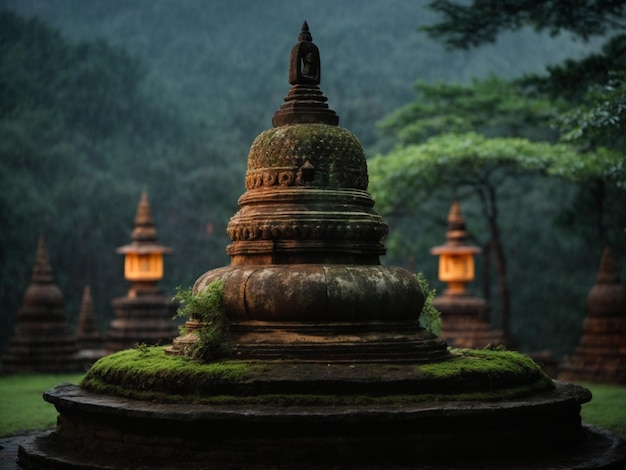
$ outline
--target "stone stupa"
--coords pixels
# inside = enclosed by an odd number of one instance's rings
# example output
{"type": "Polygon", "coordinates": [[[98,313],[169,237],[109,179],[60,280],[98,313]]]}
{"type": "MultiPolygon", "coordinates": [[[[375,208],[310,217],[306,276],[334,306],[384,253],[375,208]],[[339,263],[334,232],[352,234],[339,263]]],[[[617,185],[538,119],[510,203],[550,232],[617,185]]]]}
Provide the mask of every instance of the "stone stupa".
{"type": "Polygon", "coordinates": [[[24,295],[24,302],[18,313],[15,333],[10,342],[7,351],[3,357],[3,373],[29,372],[52,373],[83,371],[82,362],[78,355],[77,339],[69,324],[61,291],[55,281],[52,269],[49,263],[44,238],[39,237],[36,258],[32,273],[31,282],[24,295]]]}
{"type": "Polygon", "coordinates": [[[415,275],[405,270],[379,264],[387,227],[367,190],[367,166],[362,147],[354,135],[337,126],[338,120],[320,89],[320,57],[306,24],[291,52],[289,79],[292,87],[273,120],[274,127],[260,134],[249,149],[245,192],[239,200],[239,210],[228,223],[230,265],[206,272],[194,284],[195,299],[214,291],[220,306],[210,321],[196,311],[170,348],[141,348],[107,356],[94,365],[80,386],[61,384],[43,396],[59,410],[59,424],[52,434],[31,440],[19,448],[22,468],[53,468],[260,469],[559,468],[595,468],[624,458],[623,443],[615,436],[581,427],[579,406],[590,399],[590,393],[577,385],[554,383],[535,363],[518,353],[497,351],[467,352],[449,351],[446,342],[418,325],[425,296],[415,275]],[[200,362],[190,357],[217,320],[230,322],[230,334],[223,344],[229,355],[200,362]]]}
{"type": "Polygon", "coordinates": [[[98,327],[98,322],[93,303],[90,286],[86,285],[84,289],[79,318],[78,326],[76,334],[79,351],[80,356],[85,359],[91,361],[97,360],[105,355],[103,347],[103,336],[98,327]]]}
{"type": "Polygon", "coordinates": [[[626,288],[620,281],[610,247],[606,246],[603,252],[596,279],[596,283],[589,292],[587,299],[587,313],[583,323],[581,335],[577,346],[573,354],[569,357],[564,358],[560,365],[558,377],[562,380],[613,383],[626,384],[626,288]]]}

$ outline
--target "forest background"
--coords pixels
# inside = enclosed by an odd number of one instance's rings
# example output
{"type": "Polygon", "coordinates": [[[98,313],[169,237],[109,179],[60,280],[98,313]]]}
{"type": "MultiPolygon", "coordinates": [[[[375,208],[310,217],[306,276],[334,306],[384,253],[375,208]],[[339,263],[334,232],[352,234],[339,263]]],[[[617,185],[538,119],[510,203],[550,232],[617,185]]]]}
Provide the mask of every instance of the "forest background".
{"type": "MultiPolygon", "coordinates": [[[[380,124],[388,115],[419,98],[412,84],[446,83],[472,87],[482,80],[516,80],[530,75],[545,76],[547,69],[568,59],[579,60],[601,50],[605,36],[584,41],[565,32],[554,36],[527,28],[499,34],[494,43],[466,50],[449,50],[416,28],[442,20],[424,1],[388,0],[292,0],[174,1],[0,0],[0,319],[0,352],[7,346],[30,278],[38,236],[44,235],[54,275],[64,295],[68,316],[75,325],[85,284],[89,283],[102,330],[112,318],[111,299],[125,295],[128,287],[123,278],[123,261],[114,248],[128,243],[141,190],[147,190],[161,243],[176,250],[167,260],[162,288],[173,293],[176,286],[189,286],[206,270],[227,264],[225,228],[243,191],[247,150],[257,134],[271,126],[271,118],[289,89],[287,78],[288,57],[303,20],[307,20],[322,57],[322,88],[342,125],[358,136],[369,156],[380,162],[403,140],[380,124]]],[[[593,284],[605,239],[585,227],[594,210],[580,185],[534,173],[510,180],[499,206],[499,221],[506,254],[511,295],[511,334],[521,350],[552,349],[557,356],[570,352],[576,344],[585,312],[585,297],[593,284]]],[[[389,222],[388,253],[382,262],[424,272],[437,288],[437,260],[429,254],[430,247],[444,243],[447,211],[454,198],[465,195],[449,189],[418,196],[422,204],[407,213],[382,212],[389,222]]],[[[609,207],[606,224],[622,279],[626,271],[623,211],[609,207]]],[[[501,324],[495,274],[479,260],[478,271],[489,273],[485,281],[471,285],[476,294],[489,296],[494,326],[501,324]]],[[[480,244],[488,235],[477,201],[467,195],[461,202],[473,240],[480,244]]],[[[617,205],[625,201],[623,191],[611,196],[617,205]]]]}

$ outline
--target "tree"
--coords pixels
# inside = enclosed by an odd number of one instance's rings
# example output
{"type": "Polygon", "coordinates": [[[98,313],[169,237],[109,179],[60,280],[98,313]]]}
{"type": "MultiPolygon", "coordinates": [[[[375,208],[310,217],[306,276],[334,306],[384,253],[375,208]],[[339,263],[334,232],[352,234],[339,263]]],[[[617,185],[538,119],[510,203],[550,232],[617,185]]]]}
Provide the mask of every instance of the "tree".
{"type": "Polygon", "coordinates": [[[570,0],[552,0],[540,2],[529,2],[525,0],[512,0],[505,2],[496,2],[477,0],[468,5],[449,0],[437,0],[429,4],[430,8],[442,14],[443,18],[439,23],[421,28],[432,37],[441,40],[449,48],[466,49],[494,41],[502,31],[531,27],[538,31],[549,31],[553,37],[564,31],[572,34],[586,41],[593,37],[609,37],[600,51],[578,61],[567,60],[561,65],[549,66],[545,76],[531,75],[515,81],[519,86],[525,87],[527,95],[540,95],[551,100],[564,100],[569,103],[570,110],[557,120],[565,140],[587,146],[610,146],[623,149],[623,137],[614,131],[622,125],[623,104],[624,100],[623,88],[626,69],[626,0],[588,0],[577,2],[574,6],[570,0]]]}
{"type": "Polygon", "coordinates": [[[449,47],[465,49],[478,46],[484,43],[493,42],[502,31],[511,30],[516,31],[528,25],[538,31],[548,31],[553,37],[565,30],[585,40],[595,36],[604,36],[615,31],[626,30],[626,2],[622,0],[590,0],[578,1],[574,4],[569,0],[548,0],[539,2],[524,0],[510,0],[498,2],[487,0],[475,0],[469,5],[464,2],[445,0],[437,0],[430,3],[429,7],[443,15],[443,20],[437,24],[421,28],[432,37],[440,40],[449,47]]]}
{"type": "MultiPolygon", "coordinates": [[[[590,105],[585,102],[589,85],[604,83],[613,71],[624,67],[624,37],[620,35],[609,40],[602,53],[578,62],[568,61],[564,66],[549,68],[549,77],[531,77],[505,82],[494,77],[470,85],[418,84],[419,99],[395,113],[380,124],[383,131],[396,137],[400,146],[386,156],[374,159],[371,168],[374,194],[383,208],[410,210],[412,204],[407,198],[421,200],[418,194],[446,186],[457,192],[465,190],[477,195],[491,238],[487,245],[493,249],[502,306],[503,329],[508,336],[509,300],[506,261],[500,235],[498,201],[500,190],[507,182],[533,173],[555,175],[577,183],[583,192],[591,188],[595,203],[589,213],[597,216],[593,223],[601,237],[606,236],[604,217],[607,188],[623,188],[624,155],[604,149],[602,145],[617,148],[616,140],[607,141],[605,132],[603,141],[582,141],[583,129],[614,129],[621,111],[621,91],[619,86],[610,87],[613,94],[607,99],[595,98],[590,105]],[[578,147],[554,144],[560,137],[558,131],[549,129],[551,123],[561,123],[561,130],[570,125],[569,136],[578,136],[578,147]],[[395,173],[389,173],[385,168],[389,164],[395,173]],[[519,140],[521,136],[536,142],[519,140]],[[395,164],[408,165],[401,170],[395,164]],[[470,131],[481,134],[462,134],[470,131]]],[[[448,47],[465,49],[494,41],[501,31],[529,26],[539,31],[547,30],[553,35],[566,30],[584,39],[625,29],[625,2],[597,1],[579,2],[574,9],[568,1],[529,2],[521,1],[495,2],[476,0],[469,5],[447,0],[431,2],[430,7],[443,15],[443,20],[434,25],[421,28],[431,36],[444,42],[448,47]]]]}
{"type": "MultiPolygon", "coordinates": [[[[479,202],[488,229],[489,239],[485,244],[493,251],[502,306],[501,318],[503,331],[510,337],[510,291],[507,279],[507,266],[499,222],[499,199],[504,188],[515,180],[535,174],[556,176],[580,182],[601,178],[612,178],[621,163],[620,155],[602,149],[593,155],[583,155],[574,146],[531,141],[523,138],[500,137],[488,138],[476,133],[454,134],[449,133],[434,137],[421,144],[400,146],[388,154],[374,158],[369,162],[370,176],[370,190],[375,197],[380,211],[386,214],[392,214],[399,209],[414,213],[434,191],[445,191],[461,198],[475,197],[479,202]]],[[[617,179],[624,183],[624,176],[620,172],[617,179]]]]}
{"type": "Polygon", "coordinates": [[[69,317],[73,320],[78,312],[85,283],[91,284],[96,309],[104,327],[111,314],[109,300],[126,292],[121,258],[113,252],[116,247],[129,242],[137,202],[142,189],[148,190],[160,238],[168,247],[175,241],[181,256],[169,260],[163,287],[169,290],[181,283],[191,283],[206,267],[222,261],[226,235],[219,227],[211,238],[219,250],[207,248],[207,219],[227,220],[226,207],[220,200],[236,200],[241,182],[225,169],[235,165],[227,152],[218,153],[206,143],[206,137],[197,123],[189,120],[148,77],[143,63],[123,50],[101,41],[78,43],[69,42],[39,20],[26,20],[0,8],[0,216],[6,229],[0,232],[0,350],[12,333],[14,322],[33,264],[37,237],[42,234],[48,243],[50,260],[58,284],[63,292],[69,317]]]}
{"type": "Polygon", "coordinates": [[[599,145],[607,145],[614,147],[622,148],[624,132],[626,128],[626,71],[613,72],[609,81],[604,85],[597,85],[590,88],[584,103],[570,110],[559,117],[558,122],[563,140],[570,142],[580,143],[589,147],[595,147],[599,145]]]}
{"type": "Polygon", "coordinates": [[[379,127],[385,136],[393,136],[399,144],[410,144],[423,142],[432,136],[448,133],[478,132],[486,136],[503,136],[524,137],[534,140],[557,141],[558,133],[549,126],[561,113],[565,108],[565,103],[561,100],[549,100],[529,93],[525,86],[514,81],[506,81],[494,75],[481,80],[474,80],[469,84],[431,83],[419,82],[415,84],[418,99],[394,112],[380,122],[379,127]]]}

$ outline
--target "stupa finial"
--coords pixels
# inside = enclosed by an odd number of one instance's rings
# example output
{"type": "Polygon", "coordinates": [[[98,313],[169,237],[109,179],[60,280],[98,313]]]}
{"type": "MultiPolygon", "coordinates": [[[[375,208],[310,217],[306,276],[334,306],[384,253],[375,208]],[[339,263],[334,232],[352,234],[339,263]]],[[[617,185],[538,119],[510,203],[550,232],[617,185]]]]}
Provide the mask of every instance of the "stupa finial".
{"type": "Polygon", "coordinates": [[[613,257],[612,252],[608,243],[604,248],[600,264],[597,275],[597,284],[619,284],[620,282],[619,276],[616,269],[613,257]]]}
{"type": "Polygon", "coordinates": [[[38,244],[36,258],[32,273],[31,282],[40,284],[47,283],[54,283],[54,278],[51,267],[49,263],[45,242],[44,237],[40,236],[38,240],[38,244]]]}
{"type": "Polygon", "coordinates": [[[148,199],[147,191],[145,189],[142,193],[137,209],[135,220],[135,226],[132,232],[131,236],[133,243],[144,244],[155,244],[157,241],[157,233],[148,199]]]}
{"type": "Polygon", "coordinates": [[[459,201],[457,199],[452,205],[449,212],[447,222],[448,220],[448,229],[446,235],[447,244],[458,245],[465,245],[467,241],[467,236],[465,220],[461,210],[459,201]]]}
{"type": "Polygon", "coordinates": [[[310,33],[308,24],[306,20],[303,23],[301,32],[298,38],[299,41],[312,41],[312,37],[310,33]]]}
{"type": "Polygon", "coordinates": [[[93,331],[97,331],[96,320],[90,286],[86,285],[84,288],[79,316],[78,335],[82,335],[92,333],[93,331]]]}
{"type": "Polygon", "coordinates": [[[308,24],[305,20],[297,41],[291,50],[289,72],[289,82],[292,86],[283,104],[275,114],[272,121],[274,127],[279,127],[284,125],[304,123],[320,123],[334,125],[338,124],[339,119],[335,112],[326,105],[327,98],[318,87],[321,80],[321,66],[319,48],[313,43],[308,24]]]}
{"type": "Polygon", "coordinates": [[[316,45],[312,42],[312,36],[310,33],[308,24],[305,20],[298,38],[298,42],[293,46],[290,58],[289,81],[290,85],[303,85],[308,84],[319,85],[321,77],[320,70],[320,57],[319,50],[316,45]]]}

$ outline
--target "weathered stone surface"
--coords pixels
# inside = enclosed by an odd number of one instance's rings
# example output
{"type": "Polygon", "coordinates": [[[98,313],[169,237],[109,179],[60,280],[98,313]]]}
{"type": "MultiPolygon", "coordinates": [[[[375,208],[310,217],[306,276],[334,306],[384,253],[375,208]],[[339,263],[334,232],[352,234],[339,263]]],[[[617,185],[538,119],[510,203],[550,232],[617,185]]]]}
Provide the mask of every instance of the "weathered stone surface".
{"type": "Polygon", "coordinates": [[[368,182],[366,162],[364,152],[358,139],[349,131],[339,127],[316,123],[310,123],[272,128],[261,133],[252,143],[248,158],[246,181],[246,190],[277,186],[285,188],[291,186],[322,187],[330,189],[348,188],[366,190],[368,182]]]}
{"type": "Polygon", "coordinates": [[[79,464],[89,468],[238,468],[416,468],[551,469],[595,469],[624,460],[626,456],[620,437],[576,425],[580,404],[590,398],[588,392],[577,386],[558,382],[556,390],[527,399],[496,403],[443,402],[397,406],[287,408],[278,406],[228,407],[205,405],[163,405],[93,394],[71,385],[61,385],[46,393],[45,398],[59,409],[63,418],[53,436],[35,439],[21,447],[20,462],[25,468],[35,468],[42,460],[48,464],[52,458],[60,469],[79,464]],[[86,447],[94,449],[95,454],[80,452],[86,447]]]}
{"type": "Polygon", "coordinates": [[[158,292],[153,294],[144,294],[134,297],[123,297],[112,300],[115,316],[108,327],[105,343],[105,350],[107,354],[121,350],[135,347],[139,344],[153,345],[158,344],[169,344],[178,334],[178,329],[176,324],[172,319],[177,309],[177,303],[173,301],[170,296],[158,292]]]}
{"type": "Polygon", "coordinates": [[[433,302],[434,307],[441,313],[442,327],[441,335],[451,347],[460,348],[481,349],[491,344],[503,344],[504,336],[501,330],[493,329],[487,319],[488,305],[484,299],[473,296],[469,294],[462,296],[443,295],[435,298],[433,302]]]}
{"type": "Polygon", "coordinates": [[[424,302],[424,296],[415,276],[404,269],[380,265],[376,266],[304,264],[301,265],[229,266],[209,271],[199,278],[194,287],[195,292],[205,289],[216,278],[224,281],[225,310],[228,316],[234,320],[338,322],[371,321],[417,321],[424,302]]]}

